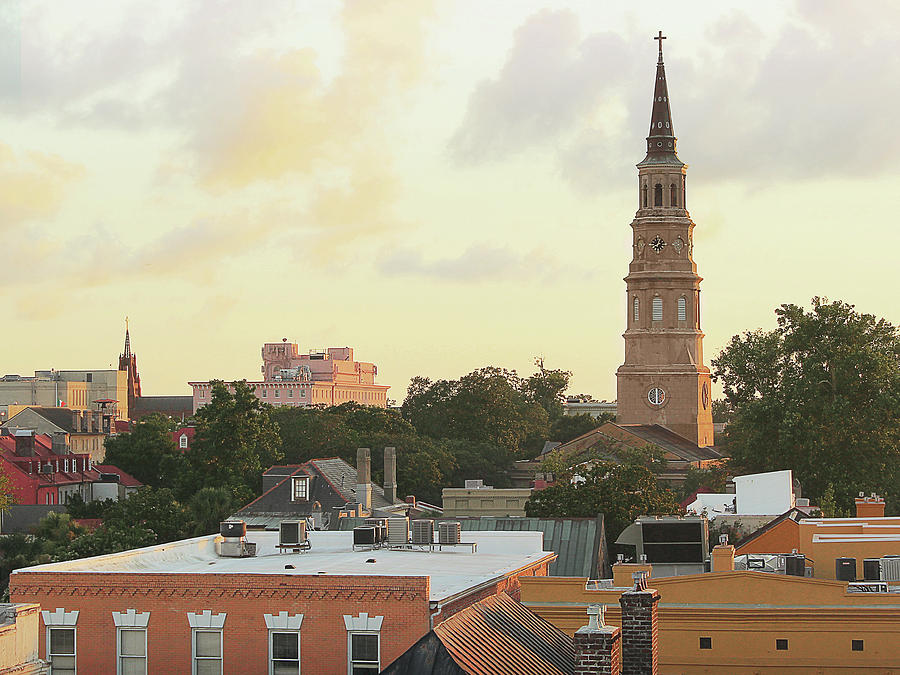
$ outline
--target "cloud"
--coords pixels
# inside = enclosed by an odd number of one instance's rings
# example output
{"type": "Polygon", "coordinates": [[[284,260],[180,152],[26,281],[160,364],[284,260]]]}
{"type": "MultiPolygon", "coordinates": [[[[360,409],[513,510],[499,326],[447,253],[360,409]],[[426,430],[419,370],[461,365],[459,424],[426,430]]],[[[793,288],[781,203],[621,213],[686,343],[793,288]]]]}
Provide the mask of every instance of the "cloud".
{"type": "MultiPolygon", "coordinates": [[[[859,16],[855,5],[834,1],[823,3],[802,0],[772,41],[763,40],[763,32],[750,16],[737,11],[710,19],[702,44],[670,46],[666,59],[676,132],[681,138],[682,154],[706,180],[752,177],[757,183],[791,177],[854,176],[896,172],[900,167],[900,136],[893,133],[892,111],[900,107],[900,90],[893,82],[900,67],[900,55],[894,47],[900,38],[900,6],[882,1],[859,16]]],[[[581,34],[577,17],[569,11],[543,11],[528,18],[515,33],[514,43],[498,75],[475,86],[460,124],[448,145],[454,159],[462,165],[501,161],[517,153],[539,150],[555,156],[561,175],[576,189],[589,193],[623,180],[622,157],[639,160],[649,113],[654,57],[645,35],[581,34]]]]}
{"type": "Polygon", "coordinates": [[[592,276],[592,272],[576,269],[538,250],[523,253],[507,248],[484,244],[472,246],[458,256],[433,259],[425,259],[420,250],[404,247],[399,247],[383,254],[377,263],[379,271],[387,276],[414,277],[463,283],[474,283],[509,280],[535,282],[544,281],[562,275],[588,277],[592,276]]]}
{"type": "Polygon", "coordinates": [[[0,228],[8,228],[55,214],[63,199],[67,187],[84,175],[84,167],[64,160],[57,155],[35,152],[17,153],[7,145],[0,144],[0,228]]]}

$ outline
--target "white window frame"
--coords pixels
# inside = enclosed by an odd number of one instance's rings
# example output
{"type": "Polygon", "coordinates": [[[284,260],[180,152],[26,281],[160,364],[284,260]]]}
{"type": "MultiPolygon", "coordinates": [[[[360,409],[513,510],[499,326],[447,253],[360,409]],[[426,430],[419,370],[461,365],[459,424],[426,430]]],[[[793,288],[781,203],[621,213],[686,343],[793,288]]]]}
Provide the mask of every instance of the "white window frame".
{"type": "Polygon", "coordinates": [[[188,447],[188,439],[187,434],[182,433],[179,437],[179,448],[182,449],[187,449],[188,447]]]}
{"type": "Polygon", "coordinates": [[[291,502],[305,501],[309,500],[309,476],[292,476],[291,491],[291,502]],[[304,485],[302,496],[298,496],[297,486],[302,483],[304,485]]]}
{"type": "Polygon", "coordinates": [[[208,609],[198,614],[190,611],[187,615],[191,631],[191,675],[197,675],[197,665],[198,659],[207,660],[212,660],[216,657],[198,657],[196,653],[196,635],[201,632],[210,632],[219,634],[220,653],[218,658],[221,668],[219,673],[224,673],[224,625],[227,613],[214,614],[208,609]]]}
{"type": "MultiPolygon", "coordinates": [[[[376,669],[371,672],[378,673],[381,669],[381,645],[380,634],[384,617],[382,616],[370,616],[364,612],[357,616],[345,615],[343,616],[347,633],[347,671],[348,675],[352,675],[353,671],[352,646],[353,635],[360,634],[373,635],[377,636],[378,642],[378,659],[376,669]]],[[[368,664],[372,662],[364,662],[364,664],[368,664]]]]}
{"type": "Polygon", "coordinates": [[[112,612],[113,621],[116,627],[116,671],[117,675],[122,675],[122,659],[142,659],[144,664],[144,674],[148,673],[147,628],[150,616],[150,612],[137,612],[132,608],[122,612],[112,612]],[[121,635],[123,630],[139,630],[143,632],[144,640],[144,652],[142,657],[131,655],[123,655],[121,652],[121,635]]]}
{"type": "MultiPolygon", "coordinates": [[[[269,675],[274,675],[275,662],[274,649],[274,634],[291,634],[296,636],[297,642],[297,674],[301,673],[301,650],[300,631],[287,629],[271,629],[268,631],[269,651],[269,657],[268,662],[269,666],[268,671],[269,675]]],[[[294,660],[278,659],[280,661],[292,664],[294,660]]]]}
{"type": "Polygon", "coordinates": [[[638,322],[640,318],[640,303],[639,299],[636,295],[633,299],[633,321],[638,322]]]}
{"type": "Polygon", "coordinates": [[[298,642],[298,673],[301,672],[301,641],[300,632],[304,614],[289,615],[286,611],[282,611],[278,614],[264,614],[265,623],[268,630],[268,671],[269,675],[274,675],[273,633],[296,633],[298,642]]]}
{"type": "Polygon", "coordinates": [[[71,656],[74,660],[74,668],[72,672],[77,673],[77,619],[80,611],[76,610],[67,612],[62,608],[58,608],[54,611],[43,610],[41,614],[46,630],[46,656],[47,660],[51,665],[50,673],[53,674],[51,647],[51,630],[73,630],[73,650],[72,654],[60,654],[57,656],[71,656]]]}

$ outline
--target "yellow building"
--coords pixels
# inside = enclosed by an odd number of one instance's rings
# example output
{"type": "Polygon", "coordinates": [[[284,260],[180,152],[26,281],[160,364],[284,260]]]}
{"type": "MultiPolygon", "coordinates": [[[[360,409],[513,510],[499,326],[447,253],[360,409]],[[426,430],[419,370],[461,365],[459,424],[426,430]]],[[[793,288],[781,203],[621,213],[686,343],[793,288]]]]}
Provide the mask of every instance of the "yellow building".
{"type": "Polygon", "coordinates": [[[525,517],[525,505],[533,492],[532,488],[506,488],[477,487],[473,488],[446,488],[442,490],[443,517],[470,517],[489,516],[502,517],[506,516],[519,517],[525,517]]]}
{"type": "Polygon", "coordinates": [[[846,582],[798,577],[771,573],[733,570],[733,546],[716,546],[713,565],[718,571],[701,574],[653,579],[649,565],[615,564],[613,580],[596,582],[583,578],[521,578],[521,600],[527,607],[571,636],[583,623],[588,604],[607,605],[606,623],[620,627],[619,595],[630,587],[632,572],[650,569],[649,586],[659,591],[659,675],[823,675],[869,673],[881,675],[900,675],[900,593],[850,593],[846,582]]]}

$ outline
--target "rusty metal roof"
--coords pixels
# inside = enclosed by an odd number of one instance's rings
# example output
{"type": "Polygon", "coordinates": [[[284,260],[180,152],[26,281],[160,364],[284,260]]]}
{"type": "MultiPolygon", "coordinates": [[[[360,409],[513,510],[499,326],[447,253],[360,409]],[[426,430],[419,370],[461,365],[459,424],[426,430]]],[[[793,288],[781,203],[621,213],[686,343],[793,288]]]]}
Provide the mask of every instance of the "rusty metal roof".
{"type": "Polygon", "coordinates": [[[507,595],[502,593],[482,600],[457,613],[438,625],[386,669],[382,671],[383,675],[454,675],[461,673],[473,675],[573,675],[575,655],[571,638],[551,624],[539,617],[507,595]]]}

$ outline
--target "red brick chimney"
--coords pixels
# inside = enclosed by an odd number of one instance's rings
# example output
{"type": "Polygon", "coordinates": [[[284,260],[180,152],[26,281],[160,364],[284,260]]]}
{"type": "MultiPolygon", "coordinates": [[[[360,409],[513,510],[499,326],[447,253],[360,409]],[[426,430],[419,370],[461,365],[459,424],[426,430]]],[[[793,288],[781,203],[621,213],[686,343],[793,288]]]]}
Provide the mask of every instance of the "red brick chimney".
{"type": "Polygon", "coordinates": [[[588,605],[587,612],[590,622],[576,631],[573,638],[575,653],[575,664],[574,675],[620,675],[620,631],[618,627],[605,625],[604,620],[605,607],[601,605],[588,605]]]}
{"type": "Polygon", "coordinates": [[[883,518],[885,514],[885,504],[884,499],[875,493],[871,493],[871,497],[867,497],[861,491],[855,501],[857,518],[883,518]]]}
{"type": "Polygon", "coordinates": [[[635,572],[635,588],[621,594],[620,601],[622,620],[622,675],[658,675],[658,610],[659,594],[657,590],[647,588],[646,576],[641,572],[635,572]]]}

